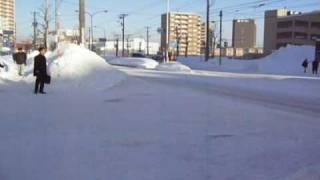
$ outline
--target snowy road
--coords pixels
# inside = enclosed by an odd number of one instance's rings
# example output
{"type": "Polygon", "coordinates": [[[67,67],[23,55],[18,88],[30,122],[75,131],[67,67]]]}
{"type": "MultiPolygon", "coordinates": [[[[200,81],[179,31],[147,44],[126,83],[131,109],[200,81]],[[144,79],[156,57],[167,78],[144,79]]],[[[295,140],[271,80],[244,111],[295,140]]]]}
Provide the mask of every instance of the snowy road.
{"type": "Polygon", "coordinates": [[[317,79],[265,75],[257,76],[230,73],[200,72],[189,74],[160,72],[117,67],[129,75],[128,79],[120,84],[102,93],[89,92],[79,89],[58,90],[51,87],[47,96],[37,97],[31,94],[32,85],[15,83],[0,88],[0,98],[3,102],[0,106],[1,117],[0,126],[0,180],[28,180],[188,180],[273,180],[310,179],[320,177],[320,117],[320,85],[317,79]]]}

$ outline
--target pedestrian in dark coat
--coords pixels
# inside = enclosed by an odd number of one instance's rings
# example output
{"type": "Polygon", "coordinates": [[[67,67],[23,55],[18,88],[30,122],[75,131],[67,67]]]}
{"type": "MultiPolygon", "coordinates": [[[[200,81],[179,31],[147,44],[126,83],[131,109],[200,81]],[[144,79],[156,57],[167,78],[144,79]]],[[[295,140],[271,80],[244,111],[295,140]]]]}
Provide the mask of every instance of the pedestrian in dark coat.
{"type": "Polygon", "coordinates": [[[308,59],[305,59],[302,64],[302,65],[304,68],[304,73],[308,72],[307,71],[308,65],[309,64],[308,59]]]}
{"type": "Polygon", "coordinates": [[[18,65],[18,75],[21,76],[23,75],[24,66],[28,65],[27,64],[27,55],[25,52],[24,53],[22,48],[18,48],[18,52],[13,54],[13,58],[14,62],[18,65]]]}
{"type": "Polygon", "coordinates": [[[313,74],[318,74],[319,64],[319,60],[314,60],[312,64],[312,70],[313,74]]]}
{"type": "Polygon", "coordinates": [[[41,94],[45,94],[44,89],[45,80],[48,75],[47,74],[47,70],[46,59],[45,54],[47,50],[45,49],[47,48],[40,47],[39,50],[40,54],[35,57],[34,60],[34,76],[36,76],[35,89],[34,93],[37,94],[39,89],[39,85],[40,87],[40,91],[39,91],[41,94]]]}

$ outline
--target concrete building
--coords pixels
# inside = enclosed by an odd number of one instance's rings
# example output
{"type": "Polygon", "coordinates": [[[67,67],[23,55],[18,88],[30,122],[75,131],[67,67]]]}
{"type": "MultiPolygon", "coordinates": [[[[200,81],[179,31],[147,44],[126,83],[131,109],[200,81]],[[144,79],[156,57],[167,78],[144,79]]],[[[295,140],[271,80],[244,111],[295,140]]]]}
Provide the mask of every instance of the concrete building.
{"type": "Polygon", "coordinates": [[[5,46],[12,46],[15,39],[16,26],[15,19],[15,0],[0,0],[0,19],[2,26],[3,44],[5,46]]]}
{"type": "Polygon", "coordinates": [[[269,54],[281,47],[288,45],[286,44],[303,45],[315,45],[315,39],[320,37],[320,11],[317,11],[305,13],[289,11],[288,9],[280,9],[276,10],[265,11],[265,21],[264,44],[264,50],[266,54],[269,54]]]}
{"type": "MultiPolygon", "coordinates": [[[[189,13],[173,12],[169,12],[169,26],[170,52],[176,52],[177,43],[179,46],[179,54],[184,55],[187,51],[189,55],[200,55],[201,53],[201,16],[195,14],[189,13]]],[[[166,45],[166,28],[167,14],[163,14],[161,21],[161,30],[162,28],[161,37],[161,49],[165,51],[166,45]]]]}
{"type": "MultiPolygon", "coordinates": [[[[132,38],[134,39],[130,39],[127,43],[127,41],[124,42],[125,50],[125,55],[128,56],[133,53],[139,53],[146,54],[147,50],[147,42],[142,38],[132,38]],[[129,46],[129,50],[128,48],[129,46]]],[[[97,52],[103,55],[104,51],[109,55],[115,55],[116,53],[116,47],[118,42],[118,50],[119,55],[121,55],[122,49],[122,41],[120,40],[117,42],[116,40],[108,40],[105,42],[98,42],[95,44],[97,52]]],[[[149,51],[150,55],[155,55],[159,51],[160,47],[159,43],[153,42],[149,42],[149,51]]]]}
{"type": "Polygon", "coordinates": [[[232,47],[235,48],[252,48],[256,47],[256,39],[257,29],[256,25],[255,20],[251,19],[235,19],[237,20],[233,20],[233,26],[232,43],[232,47]]]}
{"type": "MultiPolygon", "coordinates": [[[[202,23],[201,26],[201,36],[200,34],[201,40],[201,54],[205,54],[206,44],[207,32],[207,28],[206,23],[202,23]]],[[[209,52],[212,52],[213,50],[213,38],[214,32],[212,27],[209,27],[209,52]]]]}

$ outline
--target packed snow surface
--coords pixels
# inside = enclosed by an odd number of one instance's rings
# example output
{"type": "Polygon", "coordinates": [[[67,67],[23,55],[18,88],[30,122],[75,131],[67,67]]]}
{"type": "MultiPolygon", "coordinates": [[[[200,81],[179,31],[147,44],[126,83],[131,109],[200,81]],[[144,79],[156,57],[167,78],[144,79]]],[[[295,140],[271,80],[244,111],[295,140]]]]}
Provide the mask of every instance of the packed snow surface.
{"type": "Polygon", "coordinates": [[[116,66],[116,71],[93,53],[83,48],[72,45],[61,45],[57,51],[48,53],[49,69],[53,78],[53,83],[45,88],[47,95],[33,95],[32,57],[38,53],[29,56],[26,77],[18,77],[10,56],[2,58],[7,67],[0,70],[0,180],[162,180],[318,180],[320,169],[320,120],[320,79],[315,77],[306,77],[285,75],[255,74],[209,71],[178,72],[163,71],[116,66]]]}
{"type": "Polygon", "coordinates": [[[254,73],[268,74],[291,75],[296,75],[311,76],[311,62],[314,60],[315,50],[314,46],[298,46],[288,45],[287,47],[283,47],[276,51],[272,54],[266,57],[256,60],[244,60],[236,59],[222,58],[222,64],[223,65],[219,66],[219,58],[210,59],[207,63],[203,57],[189,57],[187,58],[183,57],[179,57],[179,61],[184,64],[194,69],[203,70],[222,71],[229,72],[254,73]],[[302,62],[307,58],[310,62],[308,72],[309,73],[305,74],[302,66],[302,62]]]}
{"type": "Polygon", "coordinates": [[[156,69],[161,71],[165,71],[180,72],[191,72],[191,70],[188,66],[184,65],[179,62],[169,62],[165,63],[162,63],[157,66],[156,69]]]}
{"type": "Polygon", "coordinates": [[[152,59],[147,58],[143,58],[127,57],[123,57],[119,58],[115,58],[110,60],[106,60],[109,61],[107,62],[113,65],[126,66],[139,68],[146,69],[152,69],[156,68],[159,64],[158,62],[152,59]]]}

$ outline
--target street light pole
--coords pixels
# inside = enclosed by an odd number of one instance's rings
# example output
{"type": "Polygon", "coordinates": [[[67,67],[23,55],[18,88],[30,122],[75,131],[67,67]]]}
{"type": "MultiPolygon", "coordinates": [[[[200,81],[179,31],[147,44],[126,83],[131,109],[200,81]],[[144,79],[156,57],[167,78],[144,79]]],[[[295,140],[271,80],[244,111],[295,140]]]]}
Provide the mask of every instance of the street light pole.
{"type": "Polygon", "coordinates": [[[94,42],[93,37],[94,39],[93,34],[93,30],[94,32],[93,27],[93,16],[95,15],[92,14],[88,14],[90,15],[91,25],[91,33],[90,44],[90,48],[92,52],[93,50],[93,40],[94,42]]]}
{"type": "MultiPolygon", "coordinates": [[[[90,16],[91,26],[90,30],[91,28],[91,33],[88,35],[91,36],[89,44],[90,48],[90,50],[94,51],[93,50],[93,17],[98,14],[103,13],[107,13],[108,11],[106,10],[102,10],[104,11],[99,11],[92,13],[86,11],[84,12],[90,16]]],[[[76,10],[76,12],[81,12],[77,10],[76,10]]]]}

